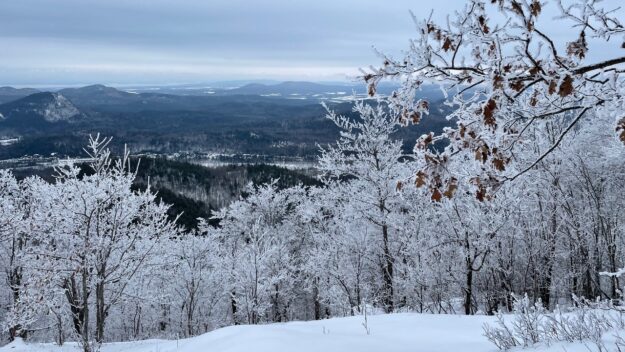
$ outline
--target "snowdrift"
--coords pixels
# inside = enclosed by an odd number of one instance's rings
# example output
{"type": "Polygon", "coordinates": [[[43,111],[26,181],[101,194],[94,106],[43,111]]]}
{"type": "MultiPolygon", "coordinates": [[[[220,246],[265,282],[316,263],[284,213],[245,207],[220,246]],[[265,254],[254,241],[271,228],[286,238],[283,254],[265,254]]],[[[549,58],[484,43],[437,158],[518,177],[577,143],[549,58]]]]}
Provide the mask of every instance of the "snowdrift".
{"type": "MultiPolygon", "coordinates": [[[[150,340],[131,342],[109,343],[102,346],[101,352],[318,352],[493,352],[498,350],[483,335],[482,327],[484,323],[493,323],[493,317],[477,316],[402,314],[368,316],[369,336],[363,324],[364,317],[335,318],[327,320],[251,326],[233,326],[220,329],[193,338],[178,340],[150,340]]],[[[62,347],[51,344],[29,344],[19,340],[0,348],[0,352],[63,352],[78,351],[78,347],[70,342],[62,347]]],[[[557,344],[547,347],[534,347],[526,351],[551,351],[586,352],[593,347],[580,344],[557,344]]]]}

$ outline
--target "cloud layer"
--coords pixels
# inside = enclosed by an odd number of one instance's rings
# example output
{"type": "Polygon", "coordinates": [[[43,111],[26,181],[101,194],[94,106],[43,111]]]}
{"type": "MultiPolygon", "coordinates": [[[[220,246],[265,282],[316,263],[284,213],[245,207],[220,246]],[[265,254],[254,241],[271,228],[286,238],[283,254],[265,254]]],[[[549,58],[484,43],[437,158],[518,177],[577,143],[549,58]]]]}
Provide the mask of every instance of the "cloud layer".
{"type": "Polygon", "coordinates": [[[0,84],[75,84],[96,82],[126,84],[139,83],[175,83],[233,79],[267,78],[282,79],[335,80],[357,72],[357,68],[379,63],[371,47],[395,54],[408,47],[408,39],[414,35],[414,27],[408,10],[414,11],[418,18],[428,16],[433,7],[437,16],[462,8],[462,2],[457,0],[418,1],[410,0],[304,0],[300,1],[278,0],[52,0],[22,0],[0,2],[0,84]]]}

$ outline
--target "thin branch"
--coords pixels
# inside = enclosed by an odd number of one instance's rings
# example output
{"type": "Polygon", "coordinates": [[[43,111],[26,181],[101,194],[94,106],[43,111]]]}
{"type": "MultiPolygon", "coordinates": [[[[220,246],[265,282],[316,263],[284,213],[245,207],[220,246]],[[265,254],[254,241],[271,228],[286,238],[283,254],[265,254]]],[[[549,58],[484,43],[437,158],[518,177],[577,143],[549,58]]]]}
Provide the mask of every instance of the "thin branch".
{"type": "Polygon", "coordinates": [[[514,176],[510,178],[505,178],[504,182],[505,181],[513,181],[522,175],[529,171],[537,165],[543,160],[552,152],[557,148],[565,136],[575,125],[582,118],[585,113],[591,109],[591,107],[586,107],[581,111],[571,123],[560,135],[554,144],[537,159],[529,166],[514,176]]]}

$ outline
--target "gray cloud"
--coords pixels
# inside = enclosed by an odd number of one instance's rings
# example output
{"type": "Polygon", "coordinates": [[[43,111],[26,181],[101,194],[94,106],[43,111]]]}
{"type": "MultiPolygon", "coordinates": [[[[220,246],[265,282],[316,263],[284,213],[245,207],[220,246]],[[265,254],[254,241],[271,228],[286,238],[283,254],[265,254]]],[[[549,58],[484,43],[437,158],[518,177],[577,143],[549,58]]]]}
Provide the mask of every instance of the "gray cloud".
{"type": "Polygon", "coordinates": [[[24,0],[14,1],[9,0],[0,2],[0,84],[61,84],[101,82],[108,83],[168,83],[250,78],[305,79],[340,79],[362,67],[379,61],[370,48],[374,45],[383,51],[397,54],[407,47],[409,38],[413,36],[414,27],[408,11],[413,10],[418,17],[427,17],[433,7],[438,18],[453,10],[460,10],[463,2],[456,0],[421,1],[407,0],[301,0],[24,0]]]}

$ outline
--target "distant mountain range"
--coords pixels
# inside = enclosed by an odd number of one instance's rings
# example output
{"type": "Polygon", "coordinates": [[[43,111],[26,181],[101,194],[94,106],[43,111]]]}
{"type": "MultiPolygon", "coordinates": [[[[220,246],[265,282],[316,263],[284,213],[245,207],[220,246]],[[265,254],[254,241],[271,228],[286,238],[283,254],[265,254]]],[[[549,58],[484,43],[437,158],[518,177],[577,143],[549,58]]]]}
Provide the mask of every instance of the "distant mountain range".
{"type": "Polygon", "coordinates": [[[36,89],[28,88],[21,88],[21,89],[10,87],[0,87],[0,104],[1,104],[25,97],[32,94],[39,93],[40,91],[36,89]]]}
{"type": "MultiPolygon", "coordinates": [[[[17,127],[27,123],[29,126],[60,122],[73,122],[79,117],[92,117],[100,113],[155,111],[208,111],[219,110],[236,100],[238,104],[261,103],[277,103],[287,105],[315,104],[322,100],[348,101],[347,95],[350,88],[355,95],[357,87],[329,85],[307,82],[285,82],[272,85],[253,83],[236,88],[215,90],[213,94],[183,95],[163,93],[152,90],[148,92],[126,91],[98,84],[77,88],[66,88],[53,92],[27,88],[18,89],[10,87],[0,87],[0,121],[6,126],[17,127]]],[[[359,91],[362,95],[364,91],[361,87],[359,91]]]]}
{"type": "MultiPolygon", "coordinates": [[[[208,89],[189,86],[180,87],[150,88],[145,91],[134,89],[123,90],[98,84],[77,88],[66,88],[51,92],[40,91],[36,89],[4,87],[0,87],[0,111],[6,120],[26,114],[30,116],[40,115],[43,120],[50,122],[70,120],[69,115],[89,114],[94,111],[119,112],[162,111],[206,111],[218,105],[229,104],[234,99],[240,102],[275,102],[280,101],[281,105],[315,104],[324,101],[332,103],[350,102],[355,98],[366,98],[366,88],[360,85],[322,84],[310,82],[283,82],[274,84],[251,83],[235,88],[208,89]],[[39,102],[41,106],[35,107],[39,102]]],[[[441,99],[442,95],[437,88],[426,86],[422,91],[423,96],[433,100],[441,99]]],[[[383,85],[379,90],[380,94],[390,94],[395,87],[391,85],[383,85]]]]}
{"type": "MultiPolygon", "coordinates": [[[[58,92],[68,97],[81,98],[93,98],[96,94],[110,97],[123,98],[130,94],[144,93],[163,94],[182,96],[219,96],[242,95],[270,96],[296,99],[304,97],[308,98],[327,99],[336,98],[342,96],[363,95],[367,93],[365,84],[345,83],[318,83],[302,81],[275,82],[269,81],[264,81],[248,83],[237,81],[231,82],[218,82],[213,84],[201,85],[153,86],[114,88],[98,84],[75,88],[45,89],[0,87],[0,104],[15,100],[36,93],[45,91],[52,92],[58,92]]],[[[398,86],[391,84],[382,84],[379,90],[379,94],[388,94],[398,86]]]]}
{"type": "MultiPolygon", "coordinates": [[[[318,152],[318,145],[336,140],[339,130],[324,117],[326,112],[319,102],[325,102],[339,113],[350,115],[354,98],[366,98],[364,87],[336,84],[323,84],[308,82],[284,82],[275,84],[253,83],[234,88],[211,89],[210,94],[193,89],[208,89],[197,87],[185,87],[185,94],[173,94],[166,90],[151,89],[145,92],[131,89],[124,90],[102,85],[93,85],[77,88],[66,88],[53,91],[40,91],[36,89],[0,87],[0,159],[33,154],[48,155],[52,153],[80,156],[88,134],[101,133],[108,136],[115,136],[115,140],[122,148],[125,143],[138,152],[173,153],[183,152],[196,153],[258,154],[269,156],[290,156],[310,158],[318,152]],[[2,146],[2,140],[20,140],[9,146],[2,146]]],[[[412,140],[422,133],[438,131],[448,123],[444,118],[441,92],[433,87],[426,87],[421,95],[431,101],[432,113],[420,126],[402,131],[407,140],[412,140]]],[[[385,86],[386,91],[390,93],[391,87],[385,86]]]]}
{"type": "Polygon", "coordinates": [[[225,90],[216,91],[216,94],[228,94],[232,95],[236,94],[247,95],[280,95],[285,97],[298,95],[303,96],[315,95],[319,96],[334,95],[366,94],[366,88],[362,85],[330,85],[308,82],[281,82],[283,83],[269,85],[265,84],[253,83],[237,88],[225,90]]]}
{"type": "MultiPolygon", "coordinates": [[[[327,82],[321,83],[301,81],[276,82],[270,81],[246,82],[234,81],[232,82],[219,82],[211,84],[199,85],[189,85],[150,87],[141,87],[127,88],[128,91],[137,92],[143,92],[164,93],[178,95],[257,95],[298,98],[296,96],[311,98],[334,98],[341,95],[346,95],[350,96],[354,94],[362,95],[366,94],[366,88],[365,84],[344,82],[327,82]]],[[[394,84],[385,83],[380,86],[380,94],[388,94],[398,86],[394,84]]]]}

